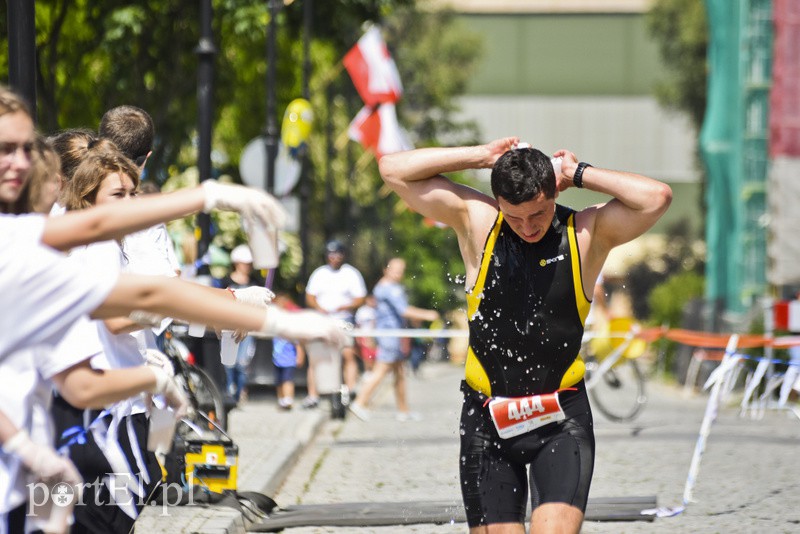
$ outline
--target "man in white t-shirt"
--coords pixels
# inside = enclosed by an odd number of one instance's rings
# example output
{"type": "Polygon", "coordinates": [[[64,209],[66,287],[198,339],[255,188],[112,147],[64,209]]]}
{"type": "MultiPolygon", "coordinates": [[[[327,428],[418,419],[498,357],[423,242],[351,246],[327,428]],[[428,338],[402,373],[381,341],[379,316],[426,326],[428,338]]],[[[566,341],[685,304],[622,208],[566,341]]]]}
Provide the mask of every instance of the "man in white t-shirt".
{"type": "MultiPolygon", "coordinates": [[[[326,265],[321,266],[314,270],[309,279],[306,289],[306,303],[308,307],[349,323],[353,323],[355,311],[364,303],[367,292],[365,283],[362,275],[355,267],[344,262],[345,256],[345,246],[339,241],[333,240],[326,243],[326,265]]],[[[358,369],[352,339],[350,344],[342,349],[344,384],[353,392],[358,379],[358,369]]],[[[313,370],[308,377],[313,381],[313,370]]]]}

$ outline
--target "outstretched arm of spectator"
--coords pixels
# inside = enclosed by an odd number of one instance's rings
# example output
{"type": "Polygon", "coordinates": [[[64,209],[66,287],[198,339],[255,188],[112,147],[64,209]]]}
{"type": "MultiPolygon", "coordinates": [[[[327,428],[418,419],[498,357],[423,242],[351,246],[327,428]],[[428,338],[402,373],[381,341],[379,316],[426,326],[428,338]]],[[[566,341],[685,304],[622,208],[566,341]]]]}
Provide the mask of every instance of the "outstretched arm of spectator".
{"type": "Polygon", "coordinates": [[[93,242],[121,238],[130,233],[147,228],[156,224],[187,216],[198,212],[218,209],[238,212],[248,217],[256,219],[271,227],[280,228],[285,224],[286,213],[276,199],[262,191],[242,186],[217,183],[213,180],[206,180],[201,186],[179,190],[169,194],[144,196],[128,202],[102,205],[83,210],[69,212],[62,216],[47,219],[41,243],[63,251],[93,242]]]}
{"type": "Polygon", "coordinates": [[[73,406],[80,409],[89,408],[101,408],[115,402],[135,396],[141,393],[147,393],[164,395],[168,404],[177,412],[185,412],[188,407],[188,402],[177,386],[173,383],[171,378],[162,370],[151,366],[143,366],[130,368],[105,370],[92,369],[89,360],[85,360],[53,376],[54,384],[64,398],[73,406]]]}
{"type": "Polygon", "coordinates": [[[188,322],[204,324],[219,330],[231,330],[244,329],[271,335],[277,335],[296,341],[319,339],[342,346],[347,338],[337,322],[316,312],[290,313],[273,307],[261,308],[236,301],[229,292],[216,290],[174,278],[127,274],[120,275],[116,284],[105,300],[92,314],[95,319],[127,315],[136,309],[182,319],[188,322]]]}

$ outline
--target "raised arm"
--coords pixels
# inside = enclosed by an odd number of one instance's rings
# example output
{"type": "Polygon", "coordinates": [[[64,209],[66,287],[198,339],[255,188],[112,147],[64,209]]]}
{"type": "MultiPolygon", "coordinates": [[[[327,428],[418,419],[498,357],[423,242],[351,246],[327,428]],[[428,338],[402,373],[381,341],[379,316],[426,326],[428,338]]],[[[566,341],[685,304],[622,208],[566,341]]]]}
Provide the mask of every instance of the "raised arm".
{"type": "Polygon", "coordinates": [[[386,184],[392,189],[415,211],[451,226],[461,235],[468,230],[469,207],[468,203],[472,201],[491,203],[491,198],[473,189],[453,182],[446,178],[441,174],[471,169],[491,168],[501,155],[516,145],[518,138],[511,137],[496,140],[484,145],[461,147],[424,148],[386,155],[380,161],[379,166],[381,175],[386,184]]]}
{"type": "Polygon", "coordinates": [[[271,227],[282,228],[286,219],[286,213],[276,199],[260,190],[236,185],[218,183],[213,180],[207,180],[200,186],[180,190],[169,194],[144,196],[127,202],[102,205],[79,211],[69,212],[59,217],[47,218],[41,243],[63,251],[79,246],[102,240],[119,239],[128,234],[161,223],[196,213],[216,209],[239,212],[246,217],[256,219],[271,227]]]}
{"type": "MultiPolygon", "coordinates": [[[[580,215],[579,225],[587,228],[590,240],[589,261],[602,262],[612,248],[632,240],[649,230],[666,211],[672,201],[672,192],[668,185],[643,175],[594,167],[585,167],[582,176],[582,184],[585,189],[606,194],[613,197],[609,202],[583,210],[580,215]]],[[[557,178],[558,190],[562,191],[574,185],[573,178],[578,165],[578,160],[574,154],[566,150],[560,150],[554,155],[563,158],[561,175],[557,178]]]]}

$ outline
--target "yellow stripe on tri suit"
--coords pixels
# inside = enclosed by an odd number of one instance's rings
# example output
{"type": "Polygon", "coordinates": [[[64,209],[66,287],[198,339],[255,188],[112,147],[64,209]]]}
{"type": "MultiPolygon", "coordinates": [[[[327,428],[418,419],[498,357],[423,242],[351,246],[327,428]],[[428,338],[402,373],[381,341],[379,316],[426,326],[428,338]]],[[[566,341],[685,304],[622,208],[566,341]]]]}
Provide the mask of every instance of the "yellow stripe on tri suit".
{"type": "Polygon", "coordinates": [[[553,221],[543,239],[536,243],[526,243],[504,222],[501,212],[487,238],[476,284],[467,295],[470,341],[465,371],[467,384],[488,396],[518,396],[546,393],[575,385],[583,378],[585,367],[579,354],[584,324],[591,302],[586,298],[581,278],[580,259],[574,224],[574,210],[558,205],[553,221]]]}

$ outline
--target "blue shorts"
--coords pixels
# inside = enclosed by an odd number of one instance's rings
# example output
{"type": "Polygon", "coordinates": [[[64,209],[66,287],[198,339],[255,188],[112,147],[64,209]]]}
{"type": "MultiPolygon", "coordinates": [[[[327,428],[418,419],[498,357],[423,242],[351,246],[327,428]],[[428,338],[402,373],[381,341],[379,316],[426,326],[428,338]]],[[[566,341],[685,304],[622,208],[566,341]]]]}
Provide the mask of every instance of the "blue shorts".
{"type": "Polygon", "coordinates": [[[281,367],[275,366],[275,384],[281,384],[287,382],[293,382],[296,367],[281,367]]]}
{"type": "Polygon", "coordinates": [[[377,343],[376,361],[389,364],[395,363],[403,360],[405,356],[402,351],[400,338],[378,338],[377,343]]]}

